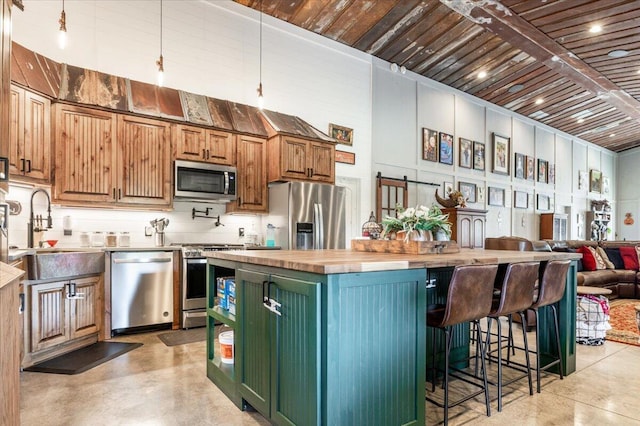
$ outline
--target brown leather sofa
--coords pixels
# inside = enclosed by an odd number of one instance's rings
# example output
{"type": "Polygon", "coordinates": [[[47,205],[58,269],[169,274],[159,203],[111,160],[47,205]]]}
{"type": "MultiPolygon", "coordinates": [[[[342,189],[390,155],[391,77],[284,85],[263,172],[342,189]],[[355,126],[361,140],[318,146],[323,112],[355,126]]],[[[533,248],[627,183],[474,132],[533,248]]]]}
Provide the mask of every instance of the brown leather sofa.
{"type": "MultiPolygon", "coordinates": [[[[603,270],[589,271],[579,270],[577,274],[577,285],[582,286],[589,286],[600,287],[609,289],[613,292],[609,297],[610,299],[619,298],[637,298],[640,294],[640,271],[621,269],[601,269],[603,270]]],[[[606,251],[624,246],[634,247],[640,245],[640,241],[604,241],[598,242],[594,241],[574,240],[559,241],[547,240],[546,241],[554,251],[574,250],[582,246],[601,247],[606,251]]]]}

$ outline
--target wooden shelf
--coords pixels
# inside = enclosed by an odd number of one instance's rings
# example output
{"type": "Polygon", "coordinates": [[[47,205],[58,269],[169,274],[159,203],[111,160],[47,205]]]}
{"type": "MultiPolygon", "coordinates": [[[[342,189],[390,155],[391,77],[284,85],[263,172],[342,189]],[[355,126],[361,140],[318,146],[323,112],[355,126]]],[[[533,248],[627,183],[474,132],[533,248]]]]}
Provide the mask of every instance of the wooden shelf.
{"type": "Polygon", "coordinates": [[[212,317],[226,325],[227,325],[233,328],[236,322],[236,318],[234,314],[232,314],[227,310],[223,309],[218,306],[214,306],[216,307],[207,310],[208,315],[212,316],[212,317]]]}

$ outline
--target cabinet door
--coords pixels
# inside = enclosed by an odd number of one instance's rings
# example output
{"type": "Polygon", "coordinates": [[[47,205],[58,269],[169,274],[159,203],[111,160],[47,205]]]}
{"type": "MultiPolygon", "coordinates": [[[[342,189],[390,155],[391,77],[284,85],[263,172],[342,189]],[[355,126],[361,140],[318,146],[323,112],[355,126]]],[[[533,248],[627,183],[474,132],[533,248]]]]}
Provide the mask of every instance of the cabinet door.
{"type": "Polygon", "coordinates": [[[320,318],[319,314],[320,284],[276,276],[271,277],[270,296],[282,305],[277,309],[282,315],[271,313],[271,418],[276,424],[299,425],[318,425],[320,389],[319,374],[320,348],[320,318]]]}
{"type": "Polygon", "coordinates": [[[160,207],[171,206],[171,157],[170,124],[158,120],[119,115],[118,120],[118,151],[117,163],[120,167],[118,171],[117,198],[118,203],[153,205],[160,207]]]}
{"type": "Polygon", "coordinates": [[[70,338],[77,338],[99,332],[100,327],[100,315],[101,309],[100,305],[101,297],[101,284],[102,280],[101,276],[97,276],[73,280],[69,284],[75,284],[75,289],[78,299],[70,299],[69,307],[70,315],[69,328],[70,326],[70,338]]]}
{"type": "Polygon", "coordinates": [[[115,172],[114,168],[116,163],[115,148],[115,123],[114,114],[90,109],[59,104],[56,107],[55,132],[56,136],[55,153],[55,169],[54,201],[105,202],[115,202],[116,185],[115,172]]]}
{"type": "Polygon", "coordinates": [[[271,364],[270,357],[270,329],[269,322],[271,313],[263,305],[263,281],[269,279],[267,275],[252,272],[239,269],[236,273],[236,289],[237,293],[236,318],[236,323],[239,327],[239,332],[235,339],[235,362],[238,369],[240,388],[240,395],[253,407],[269,418],[270,396],[270,368],[271,364]]]}
{"type": "Polygon", "coordinates": [[[330,183],[334,183],[335,179],[335,146],[327,143],[310,143],[310,150],[311,155],[309,159],[310,160],[311,176],[312,180],[330,183]]]}
{"type": "Polygon", "coordinates": [[[225,132],[214,130],[208,130],[206,133],[206,147],[205,151],[206,155],[206,161],[212,163],[232,166],[236,166],[236,159],[235,140],[232,134],[225,132]]]}
{"type": "MultiPolygon", "coordinates": [[[[311,161],[307,159],[313,154],[308,141],[289,138],[283,138],[281,145],[281,152],[280,165],[281,177],[308,180],[311,174],[311,161]]],[[[276,159],[271,160],[276,161],[276,159]]]]}
{"type": "Polygon", "coordinates": [[[31,323],[31,348],[26,352],[34,352],[54,346],[67,341],[70,337],[70,331],[67,322],[66,282],[52,282],[54,283],[38,284],[29,286],[31,302],[31,315],[29,319],[31,323]]]}
{"type": "Polygon", "coordinates": [[[27,167],[24,161],[24,90],[15,86],[11,86],[10,97],[10,131],[9,158],[10,174],[12,177],[17,176],[22,176],[27,167]]]}
{"type": "Polygon", "coordinates": [[[472,233],[472,217],[467,215],[458,215],[457,237],[460,248],[473,248],[472,233]]]}
{"type": "Polygon", "coordinates": [[[206,139],[205,130],[201,128],[182,125],[178,125],[176,128],[176,158],[178,159],[201,162],[206,160],[206,139]]]}
{"type": "Polygon", "coordinates": [[[472,241],[471,248],[484,248],[484,242],[485,238],[484,234],[485,230],[485,218],[483,217],[472,216],[472,222],[473,220],[472,229],[472,241]]]}
{"type": "Polygon", "coordinates": [[[24,138],[24,146],[22,154],[25,160],[25,176],[34,179],[44,181],[49,181],[51,160],[50,153],[51,138],[50,121],[51,114],[50,109],[50,100],[25,90],[24,138]]]}
{"type": "Polygon", "coordinates": [[[268,208],[267,197],[266,140],[247,136],[239,135],[237,141],[237,163],[238,177],[236,185],[238,197],[236,202],[227,203],[227,212],[247,212],[266,213],[268,208]]]}

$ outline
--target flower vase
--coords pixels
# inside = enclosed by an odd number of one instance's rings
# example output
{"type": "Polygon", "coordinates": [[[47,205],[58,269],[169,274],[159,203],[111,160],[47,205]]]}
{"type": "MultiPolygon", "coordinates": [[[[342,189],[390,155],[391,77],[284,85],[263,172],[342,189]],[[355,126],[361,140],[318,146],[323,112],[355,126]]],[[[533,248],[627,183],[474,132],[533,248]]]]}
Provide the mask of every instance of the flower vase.
{"type": "Polygon", "coordinates": [[[446,232],[441,229],[439,229],[433,233],[436,241],[450,241],[450,237],[446,232]]]}

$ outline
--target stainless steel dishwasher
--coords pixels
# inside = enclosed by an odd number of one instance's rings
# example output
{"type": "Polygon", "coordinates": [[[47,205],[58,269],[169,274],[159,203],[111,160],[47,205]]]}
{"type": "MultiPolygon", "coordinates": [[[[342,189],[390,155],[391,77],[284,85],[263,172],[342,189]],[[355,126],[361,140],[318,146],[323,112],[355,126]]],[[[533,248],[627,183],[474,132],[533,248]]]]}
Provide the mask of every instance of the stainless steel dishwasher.
{"type": "Polygon", "coordinates": [[[173,321],[173,252],[159,251],[143,251],[121,252],[111,252],[111,323],[112,335],[128,331],[140,330],[145,327],[154,326],[170,325],[173,321]]]}

